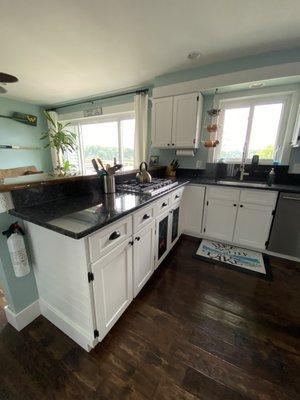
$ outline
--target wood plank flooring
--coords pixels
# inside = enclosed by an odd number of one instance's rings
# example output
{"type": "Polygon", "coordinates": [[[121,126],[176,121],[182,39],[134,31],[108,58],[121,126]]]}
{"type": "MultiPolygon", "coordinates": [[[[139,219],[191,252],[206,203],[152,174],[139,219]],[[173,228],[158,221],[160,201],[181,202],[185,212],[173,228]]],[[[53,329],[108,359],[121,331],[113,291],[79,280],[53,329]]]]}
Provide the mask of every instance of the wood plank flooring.
{"type": "Polygon", "coordinates": [[[87,353],[45,319],[41,317],[19,333],[7,324],[2,324],[0,335],[0,399],[27,400],[103,399],[206,400],[285,400],[300,399],[300,294],[300,264],[272,258],[274,280],[270,282],[197,260],[192,257],[199,242],[184,236],[108,335],[92,352],[87,353]]]}

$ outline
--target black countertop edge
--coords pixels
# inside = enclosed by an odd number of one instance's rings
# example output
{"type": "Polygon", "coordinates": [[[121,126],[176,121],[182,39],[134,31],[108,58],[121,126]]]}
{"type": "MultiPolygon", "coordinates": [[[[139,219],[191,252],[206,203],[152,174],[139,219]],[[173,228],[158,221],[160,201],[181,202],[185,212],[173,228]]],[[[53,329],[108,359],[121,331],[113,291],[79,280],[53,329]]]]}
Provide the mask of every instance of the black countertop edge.
{"type": "MultiPolygon", "coordinates": [[[[150,197],[145,201],[137,206],[131,208],[123,212],[112,217],[100,224],[96,224],[92,227],[78,233],[53,225],[50,223],[41,220],[30,215],[30,216],[26,214],[26,208],[18,210],[13,209],[9,211],[10,214],[22,219],[28,222],[30,222],[74,239],[81,239],[97,231],[126,216],[160,198],[188,184],[190,180],[184,179],[178,180],[178,185],[155,196],[150,197]]],[[[40,206],[34,206],[38,208],[40,206]]],[[[49,203],[46,204],[49,205],[49,203]]]]}
{"type": "Polygon", "coordinates": [[[218,180],[207,178],[197,178],[189,177],[189,184],[210,185],[235,188],[253,189],[258,190],[265,190],[283,192],[296,193],[300,193],[300,186],[293,185],[275,184],[271,185],[273,186],[268,186],[267,184],[259,182],[240,181],[228,180],[218,180]]]}

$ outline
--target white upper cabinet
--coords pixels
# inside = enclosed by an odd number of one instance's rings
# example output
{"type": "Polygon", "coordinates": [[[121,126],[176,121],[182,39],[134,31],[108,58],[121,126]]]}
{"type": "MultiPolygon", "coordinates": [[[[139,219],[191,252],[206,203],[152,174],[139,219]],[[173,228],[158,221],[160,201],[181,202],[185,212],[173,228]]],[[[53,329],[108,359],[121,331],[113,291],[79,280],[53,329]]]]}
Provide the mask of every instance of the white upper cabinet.
{"type": "Polygon", "coordinates": [[[198,93],[192,93],[188,94],[180,95],[177,96],[154,99],[152,106],[152,146],[158,148],[194,148],[198,146],[200,131],[200,116],[202,112],[202,95],[198,93]]]}
{"type": "Polygon", "coordinates": [[[173,108],[173,118],[172,141],[172,147],[183,148],[191,148],[196,147],[198,141],[197,128],[198,104],[198,100],[199,96],[198,93],[193,93],[191,94],[187,94],[176,96],[174,97],[173,108]]]}
{"type": "Polygon", "coordinates": [[[164,97],[166,98],[154,99],[152,103],[152,146],[159,148],[170,148],[171,146],[172,127],[173,109],[173,97],[164,97]]]}

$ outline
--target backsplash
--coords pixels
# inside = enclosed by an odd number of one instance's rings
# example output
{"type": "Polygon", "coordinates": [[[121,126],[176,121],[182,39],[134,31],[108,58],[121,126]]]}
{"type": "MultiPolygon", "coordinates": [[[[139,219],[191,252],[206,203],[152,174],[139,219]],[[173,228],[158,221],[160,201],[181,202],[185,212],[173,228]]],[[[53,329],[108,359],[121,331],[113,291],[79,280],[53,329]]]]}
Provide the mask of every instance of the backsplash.
{"type": "MultiPolygon", "coordinates": [[[[206,163],[206,169],[203,170],[190,168],[179,168],[177,171],[177,178],[184,177],[186,178],[191,177],[197,177],[213,179],[217,179],[217,168],[218,164],[212,163],[206,163]]],[[[274,167],[275,173],[275,183],[279,184],[283,184],[300,185],[300,174],[293,174],[289,173],[289,166],[283,166],[279,165],[274,167]]],[[[272,167],[274,166],[266,165],[259,165],[254,167],[254,168],[250,165],[246,165],[245,170],[250,175],[244,177],[244,181],[256,181],[265,182],[272,167]]],[[[237,179],[239,171],[240,164],[227,164],[227,169],[228,171],[226,179],[237,179]]]]}

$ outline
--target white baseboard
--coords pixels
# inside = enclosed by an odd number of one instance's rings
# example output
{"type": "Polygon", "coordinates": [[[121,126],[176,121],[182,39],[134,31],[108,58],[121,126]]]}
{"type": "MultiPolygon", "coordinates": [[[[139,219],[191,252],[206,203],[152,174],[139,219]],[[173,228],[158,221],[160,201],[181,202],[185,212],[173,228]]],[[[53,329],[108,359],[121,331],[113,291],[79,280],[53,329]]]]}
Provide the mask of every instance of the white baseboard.
{"type": "Polygon", "coordinates": [[[39,303],[39,301],[37,300],[24,309],[18,313],[14,313],[9,307],[8,305],[4,308],[7,320],[13,327],[19,331],[20,331],[29,324],[41,314],[39,303]]]}
{"type": "Polygon", "coordinates": [[[41,314],[52,323],[73,340],[78,344],[85,350],[89,352],[99,341],[93,337],[93,332],[88,333],[78,326],[73,323],[67,316],[46,302],[42,299],[39,299],[40,305],[41,314]]]}

